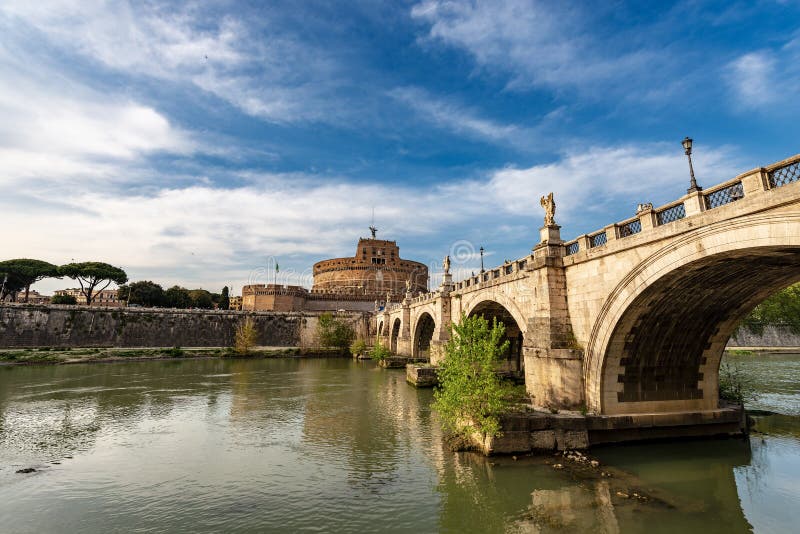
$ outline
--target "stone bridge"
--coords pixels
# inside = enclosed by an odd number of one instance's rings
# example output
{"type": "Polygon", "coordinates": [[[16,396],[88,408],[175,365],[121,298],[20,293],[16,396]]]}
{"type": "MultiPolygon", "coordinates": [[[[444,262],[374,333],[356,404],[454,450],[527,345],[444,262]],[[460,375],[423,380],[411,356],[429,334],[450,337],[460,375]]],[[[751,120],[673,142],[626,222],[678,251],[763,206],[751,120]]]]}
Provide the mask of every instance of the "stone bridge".
{"type": "Polygon", "coordinates": [[[531,254],[454,283],[449,273],[436,291],[389,305],[375,316],[375,327],[382,342],[401,355],[428,356],[436,364],[449,337],[448,325],[462,316],[478,315],[503,321],[510,344],[506,365],[524,373],[527,390],[535,406],[562,409],[586,408],[591,413],[603,415],[697,412],[718,409],[718,370],[725,345],[741,320],[764,298],[800,279],[800,154],[772,165],[749,171],[719,185],[690,193],[659,208],[641,204],[635,216],[566,242],[561,240],[559,225],[544,226],[531,254]]]}

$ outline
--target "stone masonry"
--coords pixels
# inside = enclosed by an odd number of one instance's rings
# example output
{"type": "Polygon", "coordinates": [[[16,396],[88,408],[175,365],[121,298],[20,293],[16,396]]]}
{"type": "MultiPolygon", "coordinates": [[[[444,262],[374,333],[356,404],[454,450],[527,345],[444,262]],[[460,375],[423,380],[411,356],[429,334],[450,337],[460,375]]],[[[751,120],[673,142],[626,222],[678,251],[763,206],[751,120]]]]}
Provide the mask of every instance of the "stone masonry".
{"type": "Polygon", "coordinates": [[[564,243],[556,221],[541,228],[531,254],[454,283],[446,277],[439,290],[415,297],[410,295],[375,315],[373,327],[379,339],[401,355],[427,357],[435,364],[448,338],[448,324],[464,315],[476,314],[501,319],[522,337],[519,359],[510,354],[507,367],[524,372],[526,388],[535,406],[554,409],[586,409],[590,413],[605,415],[687,413],[718,409],[718,369],[723,350],[742,319],[764,298],[800,279],[800,154],[767,167],[754,169],[718,185],[690,193],[660,208],[643,202],[634,217],[564,243]]]}

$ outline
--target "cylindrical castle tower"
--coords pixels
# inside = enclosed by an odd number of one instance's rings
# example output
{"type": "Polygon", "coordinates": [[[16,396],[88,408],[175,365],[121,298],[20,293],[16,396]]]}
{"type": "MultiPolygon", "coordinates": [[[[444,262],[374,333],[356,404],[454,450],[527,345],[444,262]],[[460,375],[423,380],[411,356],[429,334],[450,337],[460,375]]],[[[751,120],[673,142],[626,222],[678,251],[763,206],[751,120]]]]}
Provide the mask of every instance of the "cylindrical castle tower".
{"type": "Polygon", "coordinates": [[[355,257],[330,259],[315,263],[313,267],[314,282],[312,292],[338,293],[356,296],[384,299],[388,293],[392,295],[392,300],[399,300],[405,295],[407,287],[405,282],[410,281],[410,290],[413,295],[427,291],[428,275],[428,267],[421,263],[400,258],[399,249],[395,241],[375,239],[373,231],[373,238],[359,238],[355,257]]]}

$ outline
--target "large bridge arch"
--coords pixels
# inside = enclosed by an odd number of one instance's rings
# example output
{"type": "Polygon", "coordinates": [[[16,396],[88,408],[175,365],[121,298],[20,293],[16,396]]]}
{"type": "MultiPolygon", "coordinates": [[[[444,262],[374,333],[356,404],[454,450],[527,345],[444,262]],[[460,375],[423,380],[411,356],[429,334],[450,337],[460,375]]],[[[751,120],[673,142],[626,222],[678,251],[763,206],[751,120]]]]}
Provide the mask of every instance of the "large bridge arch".
{"type": "Polygon", "coordinates": [[[430,349],[432,340],[437,325],[432,315],[426,311],[419,314],[416,321],[413,335],[412,354],[413,358],[430,358],[430,349]]]}
{"type": "Polygon", "coordinates": [[[524,335],[527,331],[527,319],[514,299],[508,296],[505,292],[497,290],[493,288],[495,290],[487,291],[478,291],[462,296],[461,308],[466,316],[472,315],[476,308],[486,302],[493,302],[503,307],[506,311],[515,321],[524,335]]]}
{"type": "Polygon", "coordinates": [[[390,349],[392,353],[397,353],[398,345],[398,338],[400,334],[402,321],[399,317],[393,320],[391,329],[390,334],[390,349]]]}
{"type": "Polygon", "coordinates": [[[587,346],[584,368],[587,406],[592,410],[606,414],[683,411],[718,408],[718,369],[725,345],[741,319],[769,295],[800,279],[800,212],[751,216],[712,224],[681,236],[648,257],[622,279],[606,300],[594,324],[587,346]]]}
{"type": "Polygon", "coordinates": [[[509,347],[505,357],[512,370],[520,371],[523,367],[522,350],[526,326],[516,307],[511,307],[517,312],[516,314],[495,300],[487,299],[474,302],[465,311],[466,317],[481,316],[491,322],[494,318],[505,325],[504,341],[509,341],[509,347]]]}

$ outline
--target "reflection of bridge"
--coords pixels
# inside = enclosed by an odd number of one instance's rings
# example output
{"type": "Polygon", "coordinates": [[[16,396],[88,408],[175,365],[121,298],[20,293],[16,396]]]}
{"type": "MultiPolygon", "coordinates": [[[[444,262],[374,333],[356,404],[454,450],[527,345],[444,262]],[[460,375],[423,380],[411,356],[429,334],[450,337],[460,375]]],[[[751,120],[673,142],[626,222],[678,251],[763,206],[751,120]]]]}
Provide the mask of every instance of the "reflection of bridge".
{"type": "Polygon", "coordinates": [[[562,408],[585,407],[597,414],[638,414],[712,410],[718,408],[718,369],[726,342],[742,318],[763,299],[800,278],[800,154],[766,168],[755,169],[717,186],[692,193],[657,209],[645,204],[632,218],[568,242],[561,241],[558,225],[542,227],[540,241],[528,256],[454,283],[448,274],[439,290],[395,304],[376,316],[378,332],[394,351],[406,355],[428,355],[436,362],[448,337],[448,324],[463,314],[498,318],[505,324],[511,344],[507,364],[524,372],[527,390],[536,406],[562,408]]]}

